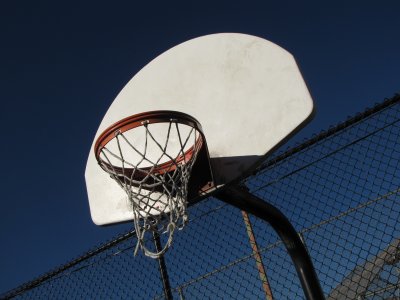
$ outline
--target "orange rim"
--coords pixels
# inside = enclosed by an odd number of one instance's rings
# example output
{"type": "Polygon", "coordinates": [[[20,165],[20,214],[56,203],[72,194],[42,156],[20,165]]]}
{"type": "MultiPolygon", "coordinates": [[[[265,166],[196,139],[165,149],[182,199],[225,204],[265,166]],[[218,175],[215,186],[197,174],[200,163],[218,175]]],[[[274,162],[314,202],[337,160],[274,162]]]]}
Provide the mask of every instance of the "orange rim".
{"type": "Polygon", "coordinates": [[[130,116],[119,121],[110,126],[102,133],[100,135],[96,141],[94,149],[96,158],[99,164],[103,164],[112,169],[119,175],[129,175],[133,179],[139,180],[145,178],[149,173],[154,174],[163,174],[174,171],[180,162],[190,160],[196,149],[200,150],[203,146],[205,140],[200,123],[194,118],[189,115],[179,112],[162,110],[164,111],[154,111],[142,113],[130,116]],[[138,168],[122,168],[111,165],[103,160],[100,156],[102,150],[117,134],[122,133],[135,128],[149,124],[170,122],[172,120],[177,123],[184,124],[193,128],[200,134],[193,146],[189,148],[186,152],[178,157],[174,162],[170,160],[161,164],[152,167],[138,168]],[[136,175],[132,177],[132,173],[136,175]]]}

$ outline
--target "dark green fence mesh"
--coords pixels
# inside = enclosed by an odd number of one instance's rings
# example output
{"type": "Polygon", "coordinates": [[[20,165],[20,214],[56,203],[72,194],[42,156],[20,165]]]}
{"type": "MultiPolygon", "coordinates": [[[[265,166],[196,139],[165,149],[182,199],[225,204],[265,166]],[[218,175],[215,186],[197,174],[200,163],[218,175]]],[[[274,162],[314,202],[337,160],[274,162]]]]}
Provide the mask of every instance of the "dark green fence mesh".
{"type": "MultiPolygon", "coordinates": [[[[400,216],[400,96],[396,96],[284,153],[277,154],[264,164],[256,174],[246,179],[245,183],[252,193],[276,206],[287,216],[306,243],[327,299],[400,299],[400,226],[398,221],[400,216]]],[[[164,255],[173,299],[303,299],[304,295],[294,267],[284,246],[269,225],[251,216],[246,224],[246,214],[214,198],[209,198],[189,208],[190,222],[186,228],[175,235],[173,247],[164,255]],[[258,254],[252,244],[248,234],[253,234],[258,246],[258,254]]],[[[133,257],[133,250],[136,243],[134,232],[130,232],[55,271],[4,294],[1,298],[47,299],[164,299],[163,287],[157,261],[143,256],[133,257]]]]}

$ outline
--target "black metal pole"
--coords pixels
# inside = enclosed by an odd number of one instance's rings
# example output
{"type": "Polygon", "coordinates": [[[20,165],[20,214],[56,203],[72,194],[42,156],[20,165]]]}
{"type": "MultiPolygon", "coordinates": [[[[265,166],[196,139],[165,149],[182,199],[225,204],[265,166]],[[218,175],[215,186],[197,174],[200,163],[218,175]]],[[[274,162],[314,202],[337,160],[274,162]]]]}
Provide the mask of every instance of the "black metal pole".
{"type": "Polygon", "coordinates": [[[272,226],[282,240],[294,264],[304,291],[305,296],[309,300],[321,300],[325,299],[317,276],[311,260],[305,247],[294,228],[285,216],[278,209],[254,195],[250,193],[243,186],[235,186],[226,188],[216,194],[215,197],[242,210],[246,211],[267,222],[272,226]]]}
{"type": "MultiPolygon", "coordinates": [[[[169,278],[165,262],[164,257],[162,254],[159,258],[158,256],[159,269],[163,286],[164,295],[167,300],[173,300],[169,278]]],[[[156,249],[157,252],[160,252],[162,249],[159,235],[157,232],[153,232],[153,236],[156,249]]]]}

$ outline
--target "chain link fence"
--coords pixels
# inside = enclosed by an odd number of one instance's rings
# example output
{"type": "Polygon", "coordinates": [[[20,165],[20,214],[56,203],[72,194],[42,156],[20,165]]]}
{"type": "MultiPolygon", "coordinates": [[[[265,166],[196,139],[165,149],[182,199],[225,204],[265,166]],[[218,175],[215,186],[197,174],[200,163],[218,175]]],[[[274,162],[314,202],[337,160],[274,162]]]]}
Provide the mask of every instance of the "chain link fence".
{"type": "MultiPolygon", "coordinates": [[[[306,244],[327,299],[400,299],[400,226],[398,222],[400,214],[400,96],[398,95],[338,125],[287,151],[275,154],[258,171],[243,182],[252,193],[279,208],[290,220],[306,244]]],[[[293,264],[283,244],[268,224],[214,198],[209,198],[190,207],[190,223],[175,235],[173,246],[165,255],[166,276],[174,299],[305,299],[293,264]]],[[[145,257],[141,253],[134,257],[133,252],[136,242],[135,232],[128,232],[114,240],[61,267],[54,271],[4,294],[0,298],[35,299],[165,299],[158,261],[145,257]]]]}

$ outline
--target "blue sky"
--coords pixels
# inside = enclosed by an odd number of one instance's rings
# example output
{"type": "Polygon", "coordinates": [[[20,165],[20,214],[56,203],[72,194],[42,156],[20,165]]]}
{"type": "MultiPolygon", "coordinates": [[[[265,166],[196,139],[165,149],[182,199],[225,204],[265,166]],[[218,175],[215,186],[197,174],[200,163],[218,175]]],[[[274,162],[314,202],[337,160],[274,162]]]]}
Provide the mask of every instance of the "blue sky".
{"type": "Polygon", "coordinates": [[[400,6],[397,1],[306,1],[209,1],[194,2],[182,1],[137,2],[131,1],[87,1],[83,2],[29,1],[9,1],[0,5],[0,98],[1,102],[0,119],[3,135],[0,149],[2,160],[0,239],[0,292],[8,290],[80,255],[99,244],[130,228],[130,224],[107,227],[97,227],[91,222],[84,179],[84,171],[90,146],[101,119],[116,95],[132,76],[155,57],[171,47],[194,37],[217,32],[239,32],[260,36],[282,46],[295,56],[315,101],[317,116],[294,140],[298,141],[332,125],[400,91],[399,77],[400,63],[400,39],[398,13],[400,6]]]}

